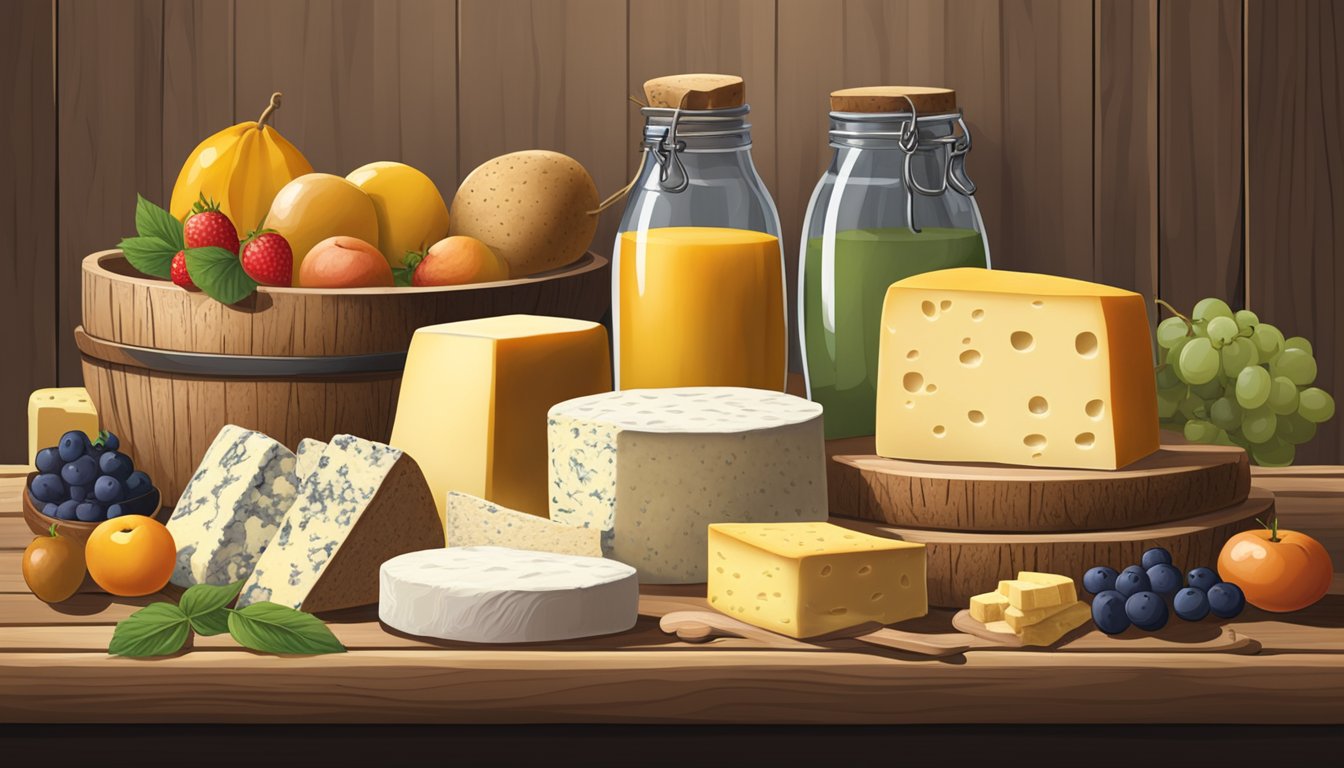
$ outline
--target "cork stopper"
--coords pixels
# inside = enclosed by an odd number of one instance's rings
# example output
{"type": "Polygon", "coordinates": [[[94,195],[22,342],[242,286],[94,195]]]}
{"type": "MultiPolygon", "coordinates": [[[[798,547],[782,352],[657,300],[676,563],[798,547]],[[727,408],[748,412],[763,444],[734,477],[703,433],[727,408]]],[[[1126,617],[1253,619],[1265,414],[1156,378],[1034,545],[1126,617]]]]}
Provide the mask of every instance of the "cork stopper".
{"type": "Polygon", "coordinates": [[[910,106],[905,97],[909,98],[918,114],[937,114],[953,112],[957,109],[955,91],[949,88],[913,86],[873,86],[843,89],[832,92],[830,98],[831,110],[836,112],[879,113],[909,112],[910,106]]]}
{"type": "Polygon", "coordinates": [[[745,103],[745,84],[740,76],[716,74],[684,74],[660,77],[649,80],[643,86],[649,107],[676,108],[694,110],[717,109],[740,107],[745,103]]]}

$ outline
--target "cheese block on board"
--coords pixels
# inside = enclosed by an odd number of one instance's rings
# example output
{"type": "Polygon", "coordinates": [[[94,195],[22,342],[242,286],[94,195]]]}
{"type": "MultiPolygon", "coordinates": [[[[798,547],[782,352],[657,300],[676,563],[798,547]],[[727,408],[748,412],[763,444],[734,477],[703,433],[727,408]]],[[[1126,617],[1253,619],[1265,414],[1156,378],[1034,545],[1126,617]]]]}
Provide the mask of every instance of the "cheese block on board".
{"type": "Polygon", "coordinates": [[[801,522],[826,520],[827,505],[821,406],[787,394],[746,388],[701,387],[620,391],[579,398],[556,405],[549,413],[551,520],[602,531],[604,555],[636,567],[643,583],[693,583],[706,581],[707,524],[730,522],[801,522]]]}
{"type": "Polygon", "coordinates": [[[384,563],[380,572],[379,617],[387,626],[410,634],[464,642],[491,643],[545,642],[623,632],[634,626],[638,615],[639,587],[634,568],[606,559],[485,546],[435,549],[400,555],[384,563]]]}
{"type": "Polygon", "coordinates": [[[610,355],[605,327],[589,321],[525,315],[511,315],[423,327],[415,332],[408,353],[390,444],[411,454],[425,474],[442,517],[448,491],[468,493],[511,508],[544,517],[547,513],[546,413],[550,407],[566,399],[611,390],[610,355]]]}
{"type": "Polygon", "coordinates": [[[31,393],[28,403],[28,464],[33,467],[38,452],[44,448],[56,446],[65,432],[77,430],[84,432],[91,441],[98,438],[100,429],[99,417],[87,390],[82,387],[37,389],[31,393]]]}
{"type": "Polygon", "coordinates": [[[1159,445],[1153,358],[1145,301],[1141,295],[1107,286],[1053,276],[969,268],[924,273],[892,284],[886,293],[880,341],[876,430],[876,453],[888,458],[951,462],[990,462],[1036,466],[1117,469],[1156,451],[1159,445]]]}
{"type": "Polygon", "coordinates": [[[888,624],[925,615],[928,609],[925,581],[925,553],[923,545],[872,536],[825,523],[711,524],[708,528],[708,599],[712,607],[736,619],[795,638],[812,637],[872,622],[888,624]]]}
{"type": "Polygon", "coordinates": [[[996,592],[973,595],[970,600],[969,609],[972,618],[983,623],[1003,620],[1005,612],[1009,605],[1007,596],[996,592]]]}
{"type": "Polygon", "coordinates": [[[295,473],[301,480],[311,473],[317,466],[318,460],[327,446],[324,442],[310,438],[303,438],[295,451],[296,459],[295,473]]]}
{"type": "Polygon", "coordinates": [[[280,522],[297,496],[296,456],[281,443],[261,433],[233,425],[225,425],[208,448],[198,468],[178,500],[167,526],[177,547],[177,562],[170,582],[184,588],[197,584],[226,585],[247,578],[279,527],[280,522]]]}
{"type": "Polygon", "coordinates": [[[508,509],[476,497],[451,491],[447,496],[446,517],[446,544],[450,547],[479,546],[499,546],[522,550],[551,552],[571,555],[601,557],[600,532],[596,529],[559,524],[530,514],[508,509]]]}
{"type": "Polygon", "coordinates": [[[1077,600],[1076,589],[1072,579],[1061,575],[1024,571],[1019,573],[1016,579],[999,581],[998,593],[1006,597],[1010,606],[1025,611],[1029,611],[1067,604],[1077,600]]]}
{"type": "Polygon", "coordinates": [[[316,469],[303,480],[298,497],[286,513],[277,532],[257,562],[240,595],[238,605],[269,601],[310,612],[328,611],[374,603],[378,598],[380,564],[399,554],[444,545],[443,528],[424,478],[414,460],[398,449],[349,435],[336,435],[323,452],[316,469]]]}

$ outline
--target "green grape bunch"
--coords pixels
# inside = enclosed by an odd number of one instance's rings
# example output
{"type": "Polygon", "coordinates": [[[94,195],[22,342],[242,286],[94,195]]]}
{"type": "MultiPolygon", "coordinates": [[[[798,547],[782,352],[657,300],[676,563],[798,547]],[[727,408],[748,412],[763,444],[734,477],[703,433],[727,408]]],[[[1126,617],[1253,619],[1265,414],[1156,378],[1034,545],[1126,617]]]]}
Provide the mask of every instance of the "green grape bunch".
{"type": "Polygon", "coordinates": [[[1159,350],[1156,377],[1160,426],[1180,430],[1193,442],[1243,447],[1260,466],[1288,466],[1294,461],[1296,447],[1315,437],[1317,425],[1333,417],[1335,405],[1331,395],[1313,384],[1319,371],[1311,343],[1301,336],[1285,338],[1280,330],[1246,309],[1233,312],[1227,303],[1217,298],[1206,298],[1198,302],[1188,318],[1162,299],[1156,301],[1174,315],[1159,322],[1155,334],[1159,350]]]}

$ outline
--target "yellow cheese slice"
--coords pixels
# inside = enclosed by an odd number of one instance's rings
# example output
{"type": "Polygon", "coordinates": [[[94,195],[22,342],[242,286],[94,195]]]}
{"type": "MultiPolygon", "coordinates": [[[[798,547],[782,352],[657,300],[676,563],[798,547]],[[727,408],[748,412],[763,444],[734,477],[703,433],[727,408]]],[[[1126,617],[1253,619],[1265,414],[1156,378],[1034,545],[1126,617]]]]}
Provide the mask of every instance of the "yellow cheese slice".
{"type": "Polygon", "coordinates": [[[1003,620],[1005,611],[1010,605],[1007,597],[997,592],[991,592],[972,596],[970,600],[969,609],[972,618],[983,623],[988,623],[1003,620]]]}
{"type": "Polygon", "coordinates": [[[997,592],[1008,599],[1010,606],[1026,611],[1062,605],[1077,600],[1076,592],[1072,580],[1067,577],[1031,572],[1020,572],[1017,579],[1000,581],[997,592]]]}
{"type": "Polygon", "coordinates": [[[87,390],[81,387],[39,389],[31,393],[28,405],[28,458],[30,467],[35,461],[37,452],[45,448],[56,446],[65,432],[77,430],[84,432],[92,441],[98,438],[100,427],[98,415],[87,390]]]}
{"type": "Polygon", "coordinates": [[[930,272],[893,283],[886,294],[880,340],[876,429],[876,453],[891,458],[954,462],[990,462],[1038,466],[1116,469],[1152,453],[1158,449],[1158,422],[1152,351],[1145,301],[1141,295],[1113,287],[1052,276],[970,268],[930,272]]]}
{"type": "Polygon", "coordinates": [[[390,444],[405,451],[418,463],[428,482],[442,519],[449,490],[466,493],[512,509],[544,517],[548,515],[547,412],[561,401],[611,390],[610,356],[605,328],[594,322],[541,316],[511,315],[418,328],[412,339],[401,386],[390,444]]]}
{"type": "Polygon", "coordinates": [[[1064,604],[1025,611],[1021,609],[1010,606],[1003,611],[1003,620],[1011,627],[1014,632],[1021,633],[1028,627],[1039,623],[1067,609],[1077,602],[1076,600],[1064,604]]]}
{"type": "Polygon", "coordinates": [[[1064,609],[1037,623],[1025,627],[1017,633],[1024,645],[1041,646],[1048,646],[1053,644],[1066,634],[1091,619],[1091,610],[1089,604],[1082,602],[1074,602],[1064,609]]]}
{"type": "Polygon", "coordinates": [[[789,636],[803,638],[838,631],[870,622],[891,624],[928,613],[924,545],[871,536],[823,522],[795,523],[710,523],[707,595],[712,607],[736,619],[789,636]]]}

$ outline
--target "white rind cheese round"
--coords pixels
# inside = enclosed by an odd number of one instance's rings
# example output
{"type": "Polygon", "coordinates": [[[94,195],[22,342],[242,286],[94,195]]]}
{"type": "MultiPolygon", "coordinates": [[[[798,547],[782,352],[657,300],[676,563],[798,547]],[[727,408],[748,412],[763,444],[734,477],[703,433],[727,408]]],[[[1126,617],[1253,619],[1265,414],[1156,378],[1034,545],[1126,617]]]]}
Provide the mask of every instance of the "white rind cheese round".
{"type": "Polygon", "coordinates": [[[787,394],[746,388],[701,387],[621,391],[578,398],[555,405],[548,415],[550,514],[552,521],[601,530],[604,555],[637,567],[642,583],[698,583],[707,579],[707,525],[728,522],[810,522],[827,520],[825,454],[821,405],[787,394]]]}
{"type": "Polygon", "coordinates": [[[390,627],[414,635],[477,643],[512,643],[552,641],[617,633],[633,628],[638,616],[638,582],[634,568],[608,559],[485,546],[423,550],[391,558],[380,569],[379,619],[390,627]]]}

